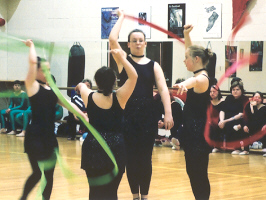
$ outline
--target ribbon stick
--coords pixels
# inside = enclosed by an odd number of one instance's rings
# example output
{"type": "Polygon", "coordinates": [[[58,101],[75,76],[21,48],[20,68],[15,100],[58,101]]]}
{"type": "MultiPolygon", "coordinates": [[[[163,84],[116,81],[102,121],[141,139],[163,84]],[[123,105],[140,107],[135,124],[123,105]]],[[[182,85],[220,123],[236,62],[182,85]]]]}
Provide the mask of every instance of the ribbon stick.
{"type": "Polygon", "coordinates": [[[128,15],[125,15],[125,18],[127,18],[131,20],[135,20],[142,24],[148,25],[149,26],[162,32],[165,33],[170,36],[176,39],[182,43],[182,44],[186,44],[184,42],[184,40],[183,40],[175,34],[174,33],[167,30],[163,28],[158,26],[158,25],[148,22],[144,20],[143,19],[128,15]]]}

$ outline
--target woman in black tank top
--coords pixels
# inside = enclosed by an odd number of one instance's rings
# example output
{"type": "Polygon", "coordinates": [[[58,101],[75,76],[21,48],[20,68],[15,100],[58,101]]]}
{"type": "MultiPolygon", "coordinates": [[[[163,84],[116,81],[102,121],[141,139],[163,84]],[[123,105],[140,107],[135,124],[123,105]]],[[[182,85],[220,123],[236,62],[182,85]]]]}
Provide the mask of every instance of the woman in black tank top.
{"type": "Polygon", "coordinates": [[[118,175],[109,183],[102,185],[95,186],[92,178],[104,175],[111,171],[114,167],[113,163],[90,132],[82,144],[82,153],[81,168],[85,170],[88,180],[90,188],[89,199],[92,200],[106,200],[104,199],[113,200],[117,200],[117,191],[125,169],[125,151],[124,140],[122,132],[122,120],[124,108],[136,85],[138,75],[132,65],[125,58],[122,51],[118,49],[114,49],[110,52],[117,57],[123,64],[128,77],[127,81],[115,92],[113,92],[113,88],[116,79],[114,71],[110,68],[106,67],[102,67],[96,71],[94,78],[98,88],[98,92],[93,92],[83,83],[78,84],[76,88],[76,92],[80,93],[86,107],[87,113],[91,124],[101,135],[105,140],[112,151],[115,157],[119,170],[118,175]]]}
{"type": "MultiPolygon", "coordinates": [[[[134,200],[138,200],[140,192],[142,200],[147,200],[152,173],[152,154],[155,137],[158,133],[158,123],[156,114],[153,97],[153,86],[155,82],[163,102],[165,114],[164,123],[165,121],[165,128],[169,130],[173,127],[173,122],[169,92],[167,87],[163,72],[160,66],[157,62],[152,61],[144,55],[145,49],[147,44],[144,32],[138,29],[134,29],[128,36],[128,46],[130,49],[130,55],[128,55],[123,51],[124,55],[137,71],[138,77],[136,87],[125,109],[124,126],[124,132],[126,147],[127,159],[126,168],[127,176],[131,191],[134,200]]],[[[111,49],[122,49],[118,41],[118,37],[124,18],[124,14],[120,9],[118,12],[119,18],[112,30],[109,36],[109,40],[111,49]]],[[[122,63],[115,57],[114,58],[118,67],[120,82],[121,85],[127,78],[124,72],[122,63]]]]}
{"type": "Polygon", "coordinates": [[[190,179],[192,190],[196,200],[205,200],[209,199],[210,193],[210,186],[208,176],[208,170],[209,154],[211,150],[204,137],[204,132],[206,121],[206,111],[210,101],[209,96],[209,78],[205,68],[212,54],[209,49],[204,49],[203,47],[192,45],[189,34],[189,32],[194,28],[190,25],[185,25],[184,28],[185,44],[186,50],[184,62],[188,71],[194,72],[194,76],[181,83],[174,85],[174,87],[178,88],[178,93],[187,92],[187,97],[183,112],[184,116],[184,121],[183,125],[184,127],[182,141],[185,153],[186,167],[187,173],[190,179]]]}
{"type": "MultiPolygon", "coordinates": [[[[54,133],[55,109],[57,103],[63,106],[62,104],[52,90],[46,83],[46,79],[40,65],[45,64],[49,69],[49,63],[45,61],[41,60],[41,58],[37,57],[34,44],[31,40],[28,40],[23,42],[30,48],[29,57],[29,68],[27,76],[25,80],[25,84],[31,105],[32,113],[32,122],[27,128],[24,143],[25,151],[28,155],[28,158],[32,168],[33,172],[28,178],[24,186],[23,193],[20,200],[25,200],[31,191],[41,178],[42,174],[41,170],[39,167],[40,161],[42,163],[44,174],[47,182],[42,195],[43,199],[49,200],[52,191],[54,170],[56,162],[56,157],[55,150],[58,146],[58,142],[54,133]]],[[[75,109],[78,112],[88,121],[88,117],[82,113],[73,103],[70,103],[75,109]]]]}

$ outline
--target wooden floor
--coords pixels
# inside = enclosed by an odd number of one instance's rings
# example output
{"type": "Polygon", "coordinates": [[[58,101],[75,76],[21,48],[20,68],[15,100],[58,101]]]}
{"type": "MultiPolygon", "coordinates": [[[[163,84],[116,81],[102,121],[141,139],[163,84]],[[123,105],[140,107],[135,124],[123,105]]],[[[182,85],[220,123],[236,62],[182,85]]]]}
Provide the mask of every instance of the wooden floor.
{"type": "MultiPolygon", "coordinates": [[[[217,153],[210,154],[209,177],[211,185],[211,200],[251,200],[266,199],[266,158],[258,154],[252,154],[244,156],[233,156],[229,153],[217,153]]],[[[170,147],[154,147],[153,158],[153,174],[150,189],[149,200],[194,200],[193,196],[185,169],[184,152],[172,150],[170,147]]],[[[0,134],[0,200],[17,200],[21,194],[23,186],[26,179],[31,172],[31,169],[27,159],[27,155],[23,151],[23,146],[24,138],[18,138],[12,135],[0,134]]],[[[51,200],[83,200],[88,199],[89,190],[84,171],[80,169],[81,146],[79,141],[69,141],[65,138],[58,138],[60,150],[62,156],[69,166],[76,174],[77,178],[69,181],[65,178],[57,165],[54,178],[54,185],[51,200]]],[[[132,199],[126,176],[124,175],[119,188],[119,199],[124,200],[128,200],[132,199]]],[[[35,188],[30,195],[28,199],[35,199],[37,188],[35,188]]]]}

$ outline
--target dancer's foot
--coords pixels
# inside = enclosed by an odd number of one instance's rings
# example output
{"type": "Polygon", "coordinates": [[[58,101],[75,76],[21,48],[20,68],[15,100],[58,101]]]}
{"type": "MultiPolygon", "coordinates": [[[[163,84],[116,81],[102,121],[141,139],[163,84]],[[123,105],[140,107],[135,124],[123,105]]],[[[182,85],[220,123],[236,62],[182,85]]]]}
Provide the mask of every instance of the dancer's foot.
{"type": "Polygon", "coordinates": [[[208,27],[206,28],[206,32],[208,32],[213,26],[215,22],[219,16],[216,12],[211,13],[213,14],[208,18],[208,27]]]}

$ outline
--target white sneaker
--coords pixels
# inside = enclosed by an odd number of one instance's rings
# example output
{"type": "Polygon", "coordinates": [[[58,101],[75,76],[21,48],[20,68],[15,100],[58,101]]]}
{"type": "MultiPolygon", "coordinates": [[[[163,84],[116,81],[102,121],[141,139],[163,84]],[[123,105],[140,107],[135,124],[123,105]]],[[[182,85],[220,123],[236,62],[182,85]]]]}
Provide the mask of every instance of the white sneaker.
{"type": "Polygon", "coordinates": [[[233,151],[231,154],[234,155],[239,155],[240,153],[240,151],[238,150],[233,151]]]}
{"type": "Polygon", "coordinates": [[[176,146],[180,146],[180,144],[179,140],[173,137],[171,140],[171,144],[175,145],[176,146]]]}
{"type": "Polygon", "coordinates": [[[261,142],[258,142],[258,149],[262,149],[263,145],[261,142]]]}
{"type": "Polygon", "coordinates": [[[215,148],[212,150],[212,153],[216,153],[219,152],[219,149],[215,148]]]}
{"type": "Polygon", "coordinates": [[[251,147],[251,149],[258,149],[259,147],[259,146],[258,142],[254,142],[251,147]]]}
{"type": "Polygon", "coordinates": [[[16,133],[16,132],[12,130],[12,132],[11,130],[8,134],[7,132],[7,135],[15,135],[16,133]]]}
{"type": "Polygon", "coordinates": [[[266,157],[266,154],[263,154],[263,157],[266,157]]]}
{"type": "Polygon", "coordinates": [[[22,133],[16,135],[16,137],[25,137],[25,131],[20,132],[22,133]]]}
{"type": "Polygon", "coordinates": [[[172,150],[180,150],[180,146],[172,146],[172,150]]]}
{"type": "Polygon", "coordinates": [[[249,155],[249,152],[247,151],[242,151],[242,152],[238,154],[240,155],[249,155]]]}

